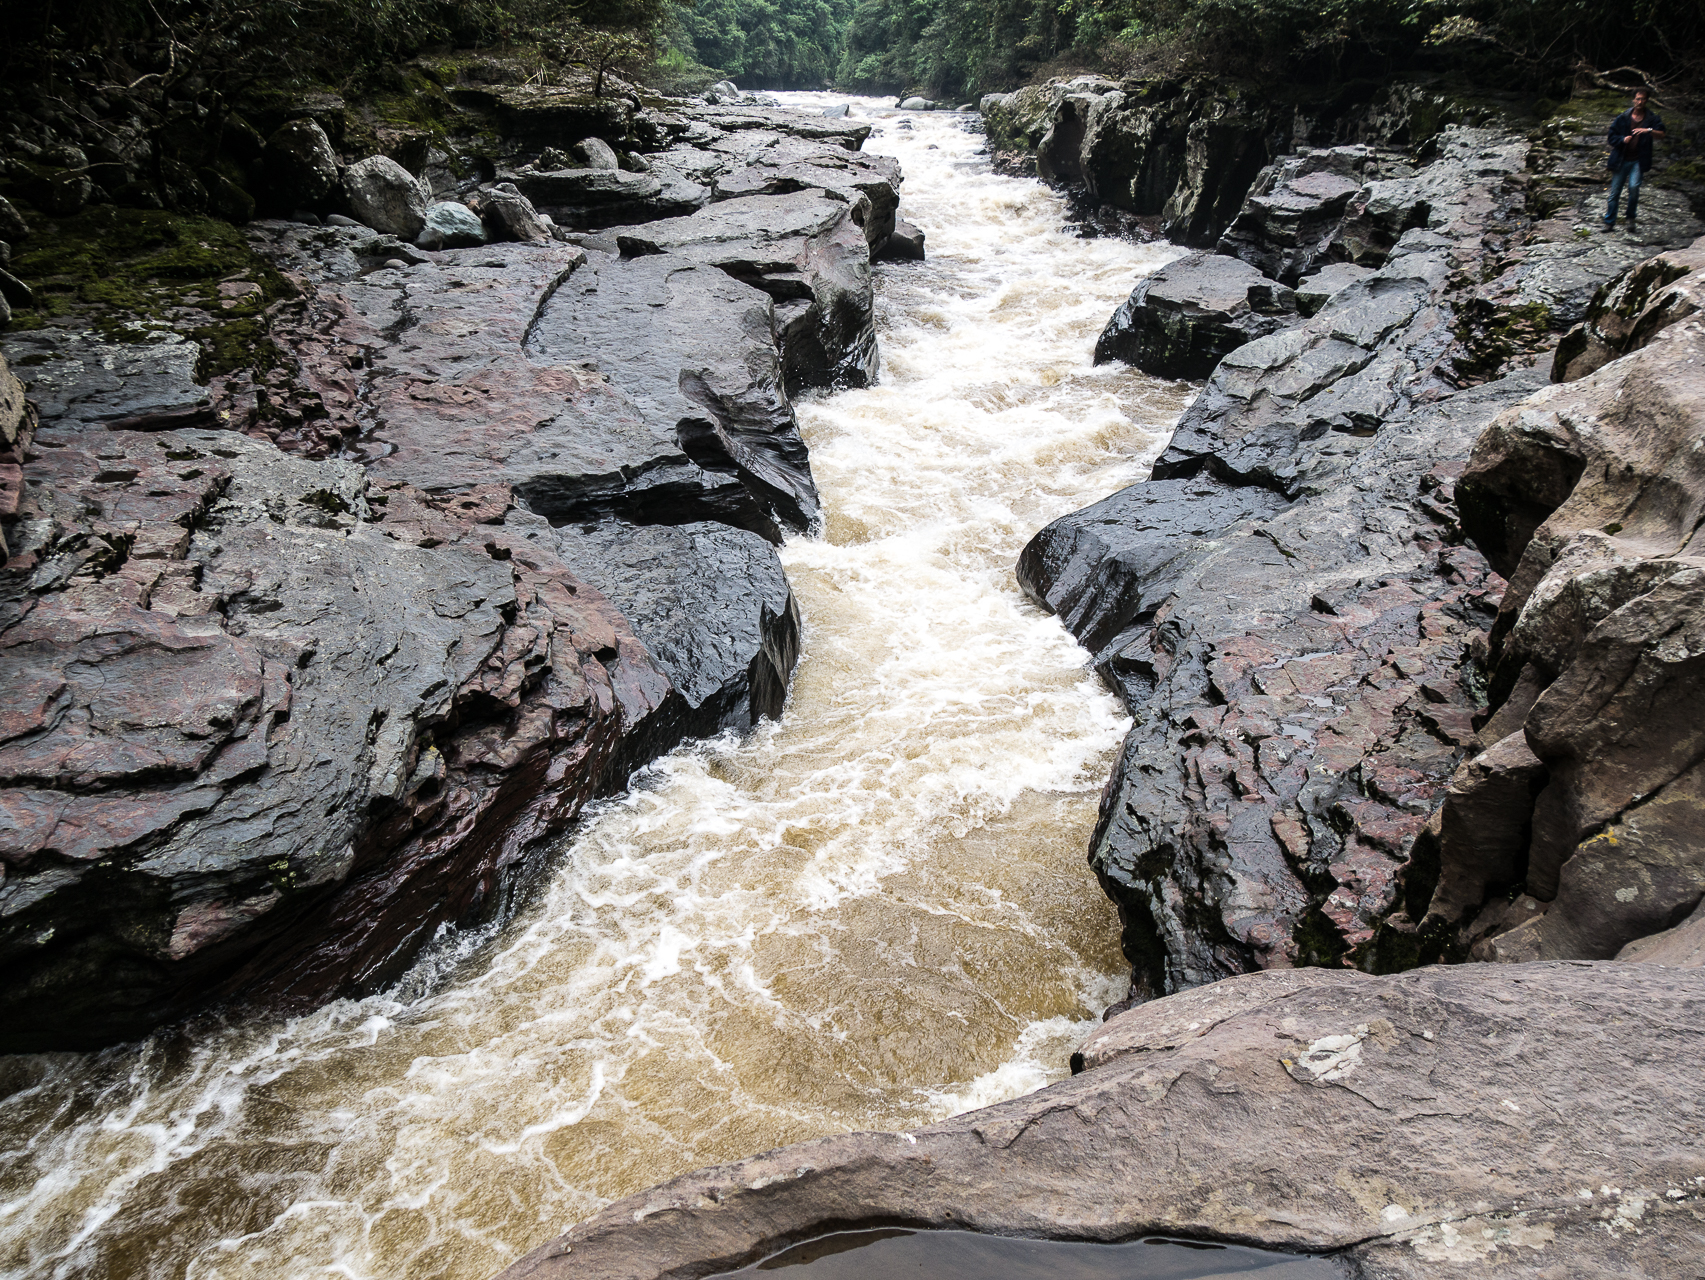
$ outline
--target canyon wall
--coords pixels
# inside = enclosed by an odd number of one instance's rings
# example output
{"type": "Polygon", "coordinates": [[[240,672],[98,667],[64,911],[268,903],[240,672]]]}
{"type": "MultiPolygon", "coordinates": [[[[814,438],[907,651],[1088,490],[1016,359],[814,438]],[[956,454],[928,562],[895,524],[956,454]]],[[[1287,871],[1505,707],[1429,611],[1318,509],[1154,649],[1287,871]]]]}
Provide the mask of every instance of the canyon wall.
{"type": "MultiPolygon", "coordinates": [[[[1089,858],[1121,912],[1136,1001],[1261,968],[1348,964],[1381,973],[1439,959],[1609,959],[1634,940],[1680,925],[1705,894],[1691,790],[1689,555],[1699,485],[1685,460],[1699,431],[1696,218],[1680,191],[1649,185],[1636,234],[1604,233],[1598,123],[1577,107],[1515,129],[1447,125],[1408,152],[1376,132],[1368,142],[1298,147],[1263,170],[1209,253],[1181,258],[1141,284],[1104,333],[1097,359],[1125,359],[1161,376],[1209,376],[1147,481],[1053,524],[1025,549],[1019,581],[1077,635],[1136,719],[1109,787],[1089,858]]],[[[1081,84],[1052,106],[1043,162],[1072,111],[1099,122],[1132,95],[1081,84]]],[[[1078,145],[1086,182],[1097,161],[1089,132],[1078,145]]],[[[1364,132],[1392,113],[1368,108],[1359,117],[1364,132]]],[[[1187,165],[1173,196],[1201,187],[1187,165]]]]}

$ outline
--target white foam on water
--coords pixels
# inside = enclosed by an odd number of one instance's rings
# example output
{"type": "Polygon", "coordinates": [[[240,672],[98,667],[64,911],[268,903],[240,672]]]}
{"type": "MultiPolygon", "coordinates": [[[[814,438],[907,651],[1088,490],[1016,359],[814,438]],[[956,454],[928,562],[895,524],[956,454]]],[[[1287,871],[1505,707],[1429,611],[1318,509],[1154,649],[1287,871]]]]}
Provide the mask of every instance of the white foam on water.
{"type": "Polygon", "coordinates": [[[805,397],[798,409],[827,511],[824,537],[791,539],[782,555],[805,617],[804,654],[782,722],[676,751],[644,772],[628,795],[595,806],[528,907],[504,928],[442,936],[395,990],[289,1019],[198,1020],[131,1048],[0,1061],[0,1276],[478,1278],[613,1199],[687,1169],[855,1127],[909,1129],[1061,1078],[1069,1054],[1122,989],[1116,918],[1083,862],[1099,790],[1127,722],[1068,635],[1017,591],[1011,566],[1036,528],[1143,476],[1181,407],[1186,388],[1089,362],[1095,335],[1135,281],[1175,251],[1065,235],[1061,201],[1035,183],[992,174],[959,116],[919,113],[906,130],[881,103],[853,100],[877,130],[868,147],[900,156],[906,176],[901,213],[928,232],[929,261],[878,268],[882,382],[870,389],[805,397]]]}

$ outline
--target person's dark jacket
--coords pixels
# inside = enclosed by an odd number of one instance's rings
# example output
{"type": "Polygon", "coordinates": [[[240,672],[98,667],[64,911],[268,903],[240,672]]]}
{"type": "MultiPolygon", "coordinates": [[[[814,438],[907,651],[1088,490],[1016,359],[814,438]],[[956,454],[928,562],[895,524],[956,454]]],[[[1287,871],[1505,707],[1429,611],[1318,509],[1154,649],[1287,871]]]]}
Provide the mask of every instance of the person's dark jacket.
{"type": "Polygon", "coordinates": [[[1633,118],[1631,109],[1621,114],[1612,122],[1607,135],[1610,146],[1619,150],[1621,159],[1624,164],[1630,159],[1639,159],[1642,176],[1653,164],[1653,148],[1655,140],[1651,134],[1644,134],[1634,141],[1631,154],[1628,142],[1629,136],[1635,128],[1643,128],[1661,132],[1665,130],[1661,118],[1648,108],[1644,119],[1636,123],[1633,118]]]}

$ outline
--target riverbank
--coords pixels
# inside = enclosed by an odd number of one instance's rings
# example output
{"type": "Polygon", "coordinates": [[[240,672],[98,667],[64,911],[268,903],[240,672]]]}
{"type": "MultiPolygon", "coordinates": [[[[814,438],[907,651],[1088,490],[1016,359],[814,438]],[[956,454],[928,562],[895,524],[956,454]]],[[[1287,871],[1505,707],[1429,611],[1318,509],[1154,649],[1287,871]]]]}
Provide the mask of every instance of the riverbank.
{"type": "MultiPolygon", "coordinates": [[[[108,1053],[8,1058],[8,1146],[18,1152],[6,1257],[71,1271],[232,1264],[258,1274],[338,1264],[370,1274],[485,1274],[571,1222],[668,1174],[835,1131],[920,1125],[1066,1077],[1072,1050],[1124,984],[1115,917],[1082,861],[1100,785],[1125,722],[1071,638],[1020,594],[1009,565],[1032,528],[1138,476],[1182,407],[1176,385],[1089,361],[1093,334],[1133,280],[1174,251],[1062,234],[1063,205],[1038,184],[994,176],[955,117],[915,118],[911,131],[857,103],[852,128],[890,131],[863,144],[904,166],[904,210],[929,233],[929,260],[874,268],[872,318],[884,369],[877,386],[792,397],[824,518],[820,537],[789,536],[773,553],[801,610],[801,656],[781,719],[661,758],[624,798],[596,803],[506,919],[444,935],[397,985],[298,1015],[201,1018],[108,1053]]],[[[438,283],[512,280],[535,259],[584,247],[560,244],[458,251],[460,263],[509,254],[510,267],[381,269],[359,277],[362,300],[387,300],[399,291],[441,354],[452,316],[428,308],[467,297],[438,283]]],[[[501,322],[514,286],[481,290],[501,322]]],[[[634,525],[629,546],[674,529],[634,525]]]]}

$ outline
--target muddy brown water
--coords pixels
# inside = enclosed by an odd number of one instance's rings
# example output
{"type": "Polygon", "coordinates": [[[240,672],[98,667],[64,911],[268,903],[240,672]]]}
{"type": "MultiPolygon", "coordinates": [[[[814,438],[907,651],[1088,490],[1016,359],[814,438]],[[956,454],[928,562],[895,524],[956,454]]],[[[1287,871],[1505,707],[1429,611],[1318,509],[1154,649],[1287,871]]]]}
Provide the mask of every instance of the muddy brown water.
{"type": "Polygon", "coordinates": [[[990,174],[977,137],[946,113],[901,118],[854,100],[878,128],[869,146],[902,158],[905,215],[928,231],[930,261],[878,269],[882,384],[804,400],[799,410],[828,514],[823,537],[792,539],[782,553],[806,620],[804,654],[783,720],[746,736],[681,749],[644,773],[627,796],[600,806],[561,849],[549,879],[516,918],[482,934],[446,934],[397,989],[289,1019],[201,1019],[113,1051],[0,1059],[0,1273],[7,1277],[480,1279],[607,1203],[686,1170],[836,1131],[910,1128],[1029,1091],[1067,1074],[1067,1058],[1124,984],[1115,917],[1083,861],[1099,792],[1127,722],[1062,627],[1021,598],[1011,568],[1025,540],[1044,523],[1142,477],[1181,409],[1189,388],[1089,363],[1094,337],[1134,282],[1176,251],[1061,234],[1062,203],[1036,183],[990,174]]]}

